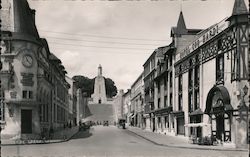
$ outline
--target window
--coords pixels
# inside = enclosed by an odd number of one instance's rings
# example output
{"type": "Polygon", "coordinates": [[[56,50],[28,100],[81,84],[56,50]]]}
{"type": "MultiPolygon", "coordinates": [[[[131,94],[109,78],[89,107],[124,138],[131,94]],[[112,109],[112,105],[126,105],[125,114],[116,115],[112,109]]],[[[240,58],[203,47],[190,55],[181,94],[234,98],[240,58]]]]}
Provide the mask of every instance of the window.
{"type": "Polygon", "coordinates": [[[182,111],[183,107],[183,105],[182,94],[179,94],[179,111],[182,111]]]}
{"type": "Polygon", "coordinates": [[[164,96],[164,107],[167,107],[167,96],[164,96]]]}
{"type": "Polygon", "coordinates": [[[33,99],[33,92],[31,91],[29,91],[29,99],[33,99]]]}
{"type": "Polygon", "coordinates": [[[160,98],[158,98],[158,108],[160,108],[160,98]]]}
{"type": "Polygon", "coordinates": [[[170,72],[170,79],[169,84],[170,82],[170,88],[172,88],[172,84],[173,86],[172,81],[172,72],[170,72]]]}
{"type": "Polygon", "coordinates": [[[167,90],[167,79],[168,78],[164,77],[164,90],[167,90]]]}
{"type": "Polygon", "coordinates": [[[25,99],[33,99],[33,92],[32,91],[28,91],[24,90],[23,92],[22,90],[22,98],[25,99]]]}
{"type": "Polygon", "coordinates": [[[189,74],[188,72],[189,78],[189,88],[190,90],[193,86],[193,69],[189,69],[189,74]]]}
{"type": "Polygon", "coordinates": [[[157,85],[158,93],[160,93],[160,82],[158,82],[157,85]]]}
{"type": "Polygon", "coordinates": [[[194,82],[195,80],[195,86],[199,86],[200,79],[199,66],[200,65],[196,65],[195,68],[195,77],[194,82]]]}
{"type": "Polygon", "coordinates": [[[193,91],[189,92],[188,96],[189,106],[189,112],[192,112],[193,110],[193,92],[191,92],[193,91]]]}
{"type": "Polygon", "coordinates": [[[27,97],[28,91],[22,91],[22,95],[23,99],[27,99],[27,97]]]}
{"type": "Polygon", "coordinates": [[[179,111],[181,111],[183,107],[183,106],[182,102],[183,104],[182,96],[182,82],[183,82],[182,78],[182,74],[180,74],[179,77],[179,82],[178,80],[179,86],[179,92],[178,97],[178,101],[179,105],[178,103],[179,111]]]}
{"type": "Polygon", "coordinates": [[[173,98],[172,93],[170,93],[170,99],[169,97],[170,101],[170,102],[169,106],[172,107],[172,98],[173,100],[172,96],[173,98]]]}
{"type": "Polygon", "coordinates": [[[183,80],[182,79],[182,75],[180,73],[179,78],[179,93],[182,92],[182,86],[183,80]]]}
{"type": "Polygon", "coordinates": [[[225,55],[222,54],[218,55],[218,56],[216,60],[216,81],[219,82],[223,82],[224,80],[224,56],[225,55]]]}
{"type": "Polygon", "coordinates": [[[195,110],[199,108],[199,100],[200,102],[199,95],[199,90],[195,90],[194,95],[194,110],[195,110]]]}
{"type": "Polygon", "coordinates": [[[172,61],[172,55],[169,55],[169,59],[170,65],[171,67],[173,62],[172,61]]]}

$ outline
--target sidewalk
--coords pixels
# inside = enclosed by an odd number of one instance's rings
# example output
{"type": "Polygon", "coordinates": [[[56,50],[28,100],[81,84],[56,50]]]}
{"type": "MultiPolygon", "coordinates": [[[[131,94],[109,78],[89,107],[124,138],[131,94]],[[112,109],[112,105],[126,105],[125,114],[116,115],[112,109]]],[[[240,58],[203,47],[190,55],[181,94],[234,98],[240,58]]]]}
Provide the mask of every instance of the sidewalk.
{"type": "Polygon", "coordinates": [[[201,145],[189,143],[189,140],[186,138],[178,136],[174,136],[166,135],[161,134],[143,130],[139,128],[135,127],[127,127],[127,130],[153,143],[157,145],[176,148],[196,149],[210,150],[227,151],[248,151],[248,149],[245,149],[233,148],[229,146],[221,146],[223,145],[215,146],[201,145]]]}
{"type": "Polygon", "coordinates": [[[79,127],[77,126],[70,129],[66,129],[61,131],[55,132],[54,135],[53,139],[49,140],[45,140],[45,141],[38,139],[23,140],[9,139],[1,139],[1,146],[14,145],[22,145],[39,144],[44,144],[55,143],[64,142],[70,140],[77,132],[78,134],[79,127]]]}

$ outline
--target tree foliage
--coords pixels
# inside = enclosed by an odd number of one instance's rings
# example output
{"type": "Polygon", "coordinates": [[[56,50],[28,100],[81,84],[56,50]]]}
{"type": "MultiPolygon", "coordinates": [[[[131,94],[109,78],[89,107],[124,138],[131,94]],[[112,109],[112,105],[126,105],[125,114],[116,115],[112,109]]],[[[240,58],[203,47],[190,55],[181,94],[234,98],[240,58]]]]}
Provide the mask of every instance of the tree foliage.
{"type": "MultiPolygon", "coordinates": [[[[95,93],[94,92],[94,86],[95,78],[91,79],[87,77],[79,75],[77,75],[73,77],[73,79],[75,82],[76,88],[79,88],[83,91],[81,92],[86,92],[88,97],[91,97],[91,94],[95,93]]],[[[114,82],[113,80],[109,78],[105,78],[106,93],[107,97],[112,98],[110,97],[114,97],[117,93],[117,87],[116,87],[114,82]]]]}

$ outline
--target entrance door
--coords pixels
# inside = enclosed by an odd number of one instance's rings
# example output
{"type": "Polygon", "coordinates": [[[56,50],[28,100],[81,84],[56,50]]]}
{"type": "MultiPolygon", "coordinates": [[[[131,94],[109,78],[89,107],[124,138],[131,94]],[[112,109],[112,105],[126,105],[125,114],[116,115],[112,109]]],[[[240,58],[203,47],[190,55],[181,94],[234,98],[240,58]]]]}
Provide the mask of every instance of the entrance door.
{"type": "Polygon", "coordinates": [[[28,134],[32,133],[32,110],[21,110],[21,133],[24,134],[28,134]]]}
{"type": "Polygon", "coordinates": [[[223,141],[225,140],[224,136],[225,138],[224,133],[225,133],[224,122],[224,116],[220,114],[221,115],[216,116],[216,138],[223,141]]]}
{"type": "Polygon", "coordinates": [[[153,133],[155,130],[155,118],[152,119],[153,123],[153,133]]]}
{"type": "Polygon", "coordinates": [[[177,118],[177,134],[182,135],[186,134],[185,133],[184,126],[184,119],[182,116],[181,118],[177,118]]]}

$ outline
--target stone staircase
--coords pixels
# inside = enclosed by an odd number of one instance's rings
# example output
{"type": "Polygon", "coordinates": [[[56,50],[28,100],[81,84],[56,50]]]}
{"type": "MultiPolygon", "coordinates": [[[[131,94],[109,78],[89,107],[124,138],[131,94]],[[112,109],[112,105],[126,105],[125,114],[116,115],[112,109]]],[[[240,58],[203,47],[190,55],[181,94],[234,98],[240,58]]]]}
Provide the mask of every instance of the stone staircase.
{"type": "Polygon", "coordinates": [[[99,121],[99,122],[108,121],[109,121],[109,124],[113,124],[114,122],[114,109],[112,104],[89,104],[88,106],[90,111],[92,115],[86,119],[96,122],[99,121]]]}

